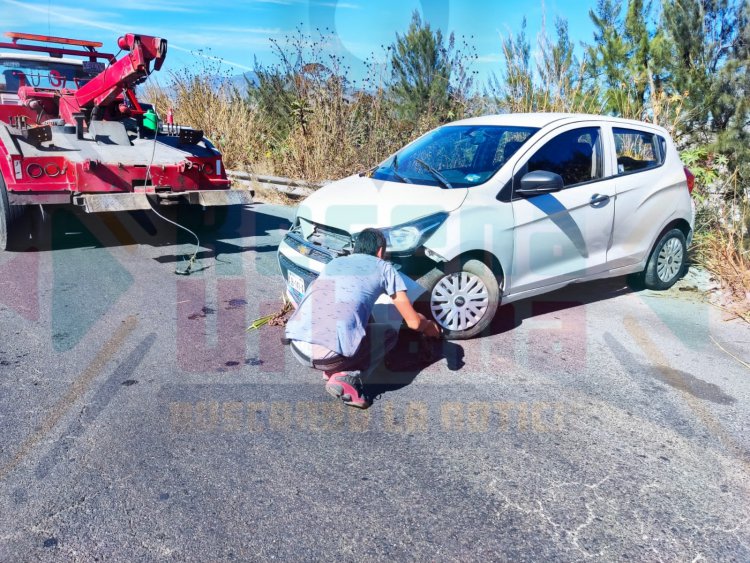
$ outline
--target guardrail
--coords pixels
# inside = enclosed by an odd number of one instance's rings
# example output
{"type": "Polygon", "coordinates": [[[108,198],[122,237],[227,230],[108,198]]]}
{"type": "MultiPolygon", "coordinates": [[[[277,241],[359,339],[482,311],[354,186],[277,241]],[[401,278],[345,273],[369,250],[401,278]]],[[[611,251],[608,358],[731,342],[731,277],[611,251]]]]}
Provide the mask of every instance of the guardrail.
{"type": "Polygon", "coordinates": [[[228,170],[227,173],[228,177],[234,182],[243,184],[251,188],[256,185],[275,190],[288,196],[294,198],[303,198],[308,196],[327,182],[321,183],[320,184],[280,177],[255,174],[245,172],[228,170]]]}

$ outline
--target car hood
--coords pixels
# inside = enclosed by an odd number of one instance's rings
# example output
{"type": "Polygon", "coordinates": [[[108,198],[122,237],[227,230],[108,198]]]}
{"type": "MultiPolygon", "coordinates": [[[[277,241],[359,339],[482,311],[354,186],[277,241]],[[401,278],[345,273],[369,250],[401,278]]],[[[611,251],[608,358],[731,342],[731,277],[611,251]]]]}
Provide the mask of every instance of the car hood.
{"type": "Polygon", "coordinates": [[[439,187],[379,180],[354,175],[332,183],[319,189],[300,204],[297,217],[314,223],[340,229],[350,233],[356,233],[368,227],[386,228],[412,221],[439,212],[450,212],[461,206],[467,195],[468,189],[443,189],[439,187]]]}

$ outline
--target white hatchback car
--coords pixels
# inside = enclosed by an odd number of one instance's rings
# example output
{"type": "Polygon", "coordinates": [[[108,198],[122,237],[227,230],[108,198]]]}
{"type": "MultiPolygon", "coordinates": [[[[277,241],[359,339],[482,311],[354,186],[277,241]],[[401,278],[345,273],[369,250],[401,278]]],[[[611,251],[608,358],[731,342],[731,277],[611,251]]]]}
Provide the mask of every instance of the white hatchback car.
{"type": "Polygon", "coordinates": [[[350,252],[357,233],[368,227],[382,228],[387,236],[390,259],[424,288],[428,311],[444,330],[447,338],[460,339],[476,336],[489,326],[499,305],[554,290],[570,283],[631,273],[645,288],[669,289],[685,270],[688,245],[693,231],[694,207],[690,194],[695,179],[684,166],[666,130],[647,123],[601,116],[541,113],[494,115],[453,122],[423,135],[368,172],[345,178],[319,189],[300,205],[295,222],[279,247],[278,259],[291,299],[297,303],[327,261],[350,252]]]}

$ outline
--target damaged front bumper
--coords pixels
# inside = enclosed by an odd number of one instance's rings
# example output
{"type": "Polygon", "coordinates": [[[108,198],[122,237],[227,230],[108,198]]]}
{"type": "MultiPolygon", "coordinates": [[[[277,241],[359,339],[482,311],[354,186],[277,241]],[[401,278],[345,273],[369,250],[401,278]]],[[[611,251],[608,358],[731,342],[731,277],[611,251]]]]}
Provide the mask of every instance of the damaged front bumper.
{"type": "MultiPolygon", "coordinates": [[[[286,283],[286,298],[295,307],[300,303],[306,290],[319,275],[326,264],[335,258],[347,254],[334,251],[323,246],[309,242],[299,233],[290,230],[279,245],[278,254],[279,267],[286,283]]],[[[419,283],[425,275],[434,270],[439,264],[423,255],[415,255],[406,257],[390,258],[396,269],[404,276],[415,282],[419,283]]]]}

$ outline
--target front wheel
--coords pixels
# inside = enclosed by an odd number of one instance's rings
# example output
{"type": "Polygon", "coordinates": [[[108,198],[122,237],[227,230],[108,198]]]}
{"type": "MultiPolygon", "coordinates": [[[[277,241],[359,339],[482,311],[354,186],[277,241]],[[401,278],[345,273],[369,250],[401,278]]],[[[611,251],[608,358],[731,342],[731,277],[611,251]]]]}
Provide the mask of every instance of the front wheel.
{"type": "Polygon", "coordinates": [[[637,280],[643,287],[653,290],[666,290],[673,286],[685,270],[687,262],[687,251],[685,235],[678,229],[671,229],[658,240],[652,251],[644,271],[639,275],[637,280]]]}
{"type": "Polygon", "coordinates": [[[500,290],[498,278],[488,266],[478,259],[469,259],[456,266],[448,266],[443,270],[437,270],[425,280],[421,280],[427,291],[424,300],[422,310],[440,325],[446,339],[453,340],[469,339],[482,333],[491,323],[498,307],[500,290]]]}

